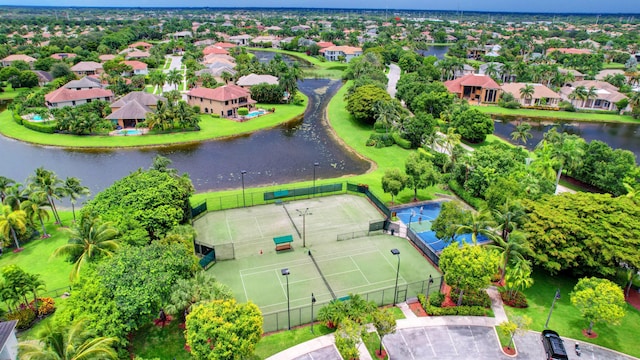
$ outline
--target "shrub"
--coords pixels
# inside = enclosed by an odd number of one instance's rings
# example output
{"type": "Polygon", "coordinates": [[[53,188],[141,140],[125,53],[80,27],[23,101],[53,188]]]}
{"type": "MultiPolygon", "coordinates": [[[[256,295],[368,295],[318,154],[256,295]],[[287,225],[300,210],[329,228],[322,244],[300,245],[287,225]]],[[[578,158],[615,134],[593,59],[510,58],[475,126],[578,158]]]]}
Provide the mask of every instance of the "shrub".
{"type": "Polygon", "coordinates": [[[399,133],[395,132],[393,134],[392,132],[392,137],[395,143],[399,145],[401,148],[406,149],[411,149],[412,147],[412,145],[410,141],[401,137],[399,133]]]}
{"type": "Polygon", "coordinates": [[[563,110],[569,112],[575,112],[576,110],[576,109],[572,103],[567,101],[561,101],[558,106],[563,110]]]}
{"type": "MultiPolygon", "coordinates": [[[[37,316],[42,317],[50,314],[54,312],[55,310],[55,301],[50,297],[46,297],[48,298],[38,298],[37,316]]],[[[34,301],[31,301],[30,306],[31,307],[35,307],[34,301]]]]}
{"type": "Polygon", "coordinates": [[[395,142],[392,135],[387,133],[372,133],[366,143],[367,146],[374,146],[377,148],[381,148],[385,147],[392,146],[395,142]]]}
{"type": "Polygon", "coordinates": [[[248,115],[249,111],[247,108],[239,108],[237,111],[238,115],[243,116],[244,116],[248,115]]]}
{"type": "Polygon", "coordinates": [[[23,125],[23,118],[19,115],[17,111],[13,111],[13,119],[17,124],[22,125],[23,125]]]}
{"type": "Polygon", "coordinates": [[[445,295],[439,292],[435,294],[431,294],[429,297],[429,303],[431,306],[440,307],[441,307],[445,297],[445,295]]]}
{"type": "MultiPolygon", "coordinates": [[[[491,300],[488,294],[483,289],[478,291],[465,291],[462,301],[462,306],[479,306],[487,308],[491,308],[491,300]]],[[[453,297],[456,296],[457,297],[459,293],[459,289],[452,289],[451,293],[456,294],[451,296],[453,297]]]]}
{"type": "Polygon", "coordinates": [[[43,133],[52,134],[56,131],[57,127],[57,123],[55,122],[50,122],[45,124],[43,123],[35,123],[27,121],[23,121],[22,124],[25,127],[31,130],[43,133]]]}
{"type": "Polygon", "coordinates": [[[24,307],[12,312],[6,315],[7,320],[16,320],[18,321],[17,325],[17,329],[21,330],[28,329],[32,324],[36,317],[34,310],[30,307],[24,307]]]}
{"type": "Polygon", "coordinates": [[[450,189],[459,197],[464,201],[476,209],[478,209],[484,206],[485,201],[479,198],[477,198],[468,193],[462,186],[458,184],[455,180],[451,180],[448,184],[450,189]]]}
{"type": "Polygon", "coordinates": [[[525,296],[522,292],[518,291],[509,291],[504,288],[500,288],[500,294],[503,301],[505,305],[516,308],[527,308],[528,306],[527,300],[525,296]]]}
{"type": "MultiPolygon", "coordinates": [[[[490,308],[485,308],[481,306],[467,306],[441,307],[435,306],[427,303],[426,298],[423,294],[418,294],[418,298],[420,303],[424,309],[429,315],[436,316],[449,316],[453,315],[470,316],[491,316],[494,314],[490,308]]],[[[435,294],[430,297],[430,303],[432,302],[435,294]]],[[[439,293],[437,295],[444,297],[445,296],[439,293]]]]}

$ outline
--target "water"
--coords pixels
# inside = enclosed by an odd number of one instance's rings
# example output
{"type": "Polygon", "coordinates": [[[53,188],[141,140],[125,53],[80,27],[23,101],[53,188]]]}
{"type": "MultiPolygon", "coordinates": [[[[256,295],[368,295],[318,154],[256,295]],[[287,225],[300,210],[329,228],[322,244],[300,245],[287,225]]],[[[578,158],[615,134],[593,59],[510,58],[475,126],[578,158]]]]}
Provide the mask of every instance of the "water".
{"type": "Polygon", "coordinates": [[[300,58],[294,57],[290,55],[286,54],[267,51],[252,50],[251,53],[255,55],[259,62],[264,64],[269,62],[274,59],[276,55],[280,55],[285,63],[288,65],[293,65],[293,63],[297,62],[301,68],[311,67],[312,64],[305,60],[300,58]]]}
{"type": "Polygon", "coordinates": [[[435,56],[439,59],[443,59],[447,52],[448,52],[449,46],[428,46],[427,49],[419,49],[415,52],[425,57],[430,56],[435,56]]]}
{"type": "Polygon", "coordinates": [[[317,179],[340,177],[351,174],[360,174],[369,170],[370,164],[346,150],[336,142],[322,123],[323,113],[327,103],[340,86],[340,81],[308,79],[299,83],[300,90],[309,96],[309,104],[304,119],[275,128],[233,138],[192,144],[157,148],[104,150],[100,149],[64,149],[31,145],[0,136],[0,151],[3,155],[0,164],[0,175],[22,182],[40,166],[54,171],[63,179],[67,177],[77,177],[95,193],[107,187],[115,181],[140,168],[148,168],[157,154],[165,156],[173,161],[173,166],[181,173],[189,173],[197,191],[219,190],[241,187],[241,170],[247,170],[244,178],[246,187],[294,182],[313,179],[313,165],[316,161],[321,164],[316,169],[317,179]]]}
{"type": "Polygon", "coordinates": [[[558,131],[563,131],[571,134],[575,134],[583,138],[588,142],[594,140],[599,140],[604,142],[615,149],[623,149],[628,150],[634,153],[636,157],[637,162],[640,157],[640,124],[624,123],[592,123],[564,121],[558,121],[554,119],[533,119],[517,117],[494,116],[495,129],[494,134],[515,144],[511,139],[511,133],[515,131],[515,127],[521,122],[527,122],[532,126],[531,131],[532,137],[528,142],[526,146],[531,151],[543,138],[544,133],[554,126],[558,126],[558,131]]]}
{"type": "MultiPolygon", "coordinates": [[[[397,215],[400,220],[414,231],[422,241],[429,246],[436,252],[441,251],[450,244],[437,238],[434,231],[431,230],[431,222],[436,219],[440,212],[442,202],[431,202],[423,205],[405,208],[397,210],[397,215]]],[[[472,234],[462,234],[456,235],[455,240],[461,244],[465,242],[472,245],[472,234]]],[[[489,239],[480,234],[477,237],[478,244],[487,243],[489,239]]]]}
{"type": "Polygon", "coordinates": [[[144,133],[140,130],[136,129],[124,129],[120,130],[116,130],[115,135],[128,136],[134,136],[141,135],[144,133]]]}
{"type": "Polygon", "coordinates": [[[33,118],[34,121],[42,121],[42,117],[39,115],[35,115],[33,118]]]}

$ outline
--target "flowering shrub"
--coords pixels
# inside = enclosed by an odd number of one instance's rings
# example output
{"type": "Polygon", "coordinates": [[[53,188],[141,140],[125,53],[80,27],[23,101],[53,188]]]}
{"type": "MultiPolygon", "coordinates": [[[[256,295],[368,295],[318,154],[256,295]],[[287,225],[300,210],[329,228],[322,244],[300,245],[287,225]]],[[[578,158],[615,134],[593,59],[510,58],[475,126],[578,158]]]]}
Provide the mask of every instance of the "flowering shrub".
{"type": "Polygon", "coordinates": [[[510,291],[500,288],[500,294],[503,301],[505,305],[512,307],[519,308],[527,308],[528,306],[527,300],[525,296],[522,292],[518,291],[510,291]]]}
{"type": "MultiPolygon", "coordinates": [[[[55,310],[55,301],[50,297],[46,297],[48,298],[38,298],[37,316],[42,317],[50,314],[54,312],[55,310]]],[[[29,307],[35,308],[35,304],[32,300],[29,307]]]]}
{"type": "Polygon", "coordinates": [[[18,322],[16,327],[20,330],[28,329],[36,318],[36,315],[33,309],[29,307],[24,307],[10,313],[6,315],[7,320],[17,320],[18,322]]]}

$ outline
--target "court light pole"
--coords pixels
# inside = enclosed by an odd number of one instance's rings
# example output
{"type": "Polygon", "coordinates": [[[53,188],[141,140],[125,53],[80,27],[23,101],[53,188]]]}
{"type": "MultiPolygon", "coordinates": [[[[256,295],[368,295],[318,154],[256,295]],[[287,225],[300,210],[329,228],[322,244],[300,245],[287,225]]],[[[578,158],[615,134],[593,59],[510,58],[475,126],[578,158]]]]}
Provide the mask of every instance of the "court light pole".
{"type": "Polygon", "coordinates": [[[292,329],[291,328],[290,317],[290,304],[289,287],[289,283],[288,278],[290,274],[289,268],[285,268],[281,270],[282,275],[285,276],[286,280],[287,298],[287,311],[288,317],[287,315],[288,321],[288,330],[292,329]]]}
{"type": "Polygon", "coordinates": [[[312,335],[314,333],[313,329],[314,319],[314,313],[313,309],[315,302],[316,304],[316,299],[313,293],[311,295],[311,331],[312,335]]]}
{"type": "Polygon", "coordinates": [[[426,296],[428,300],[429,297],[430,289],[431,283],[432,285],[434,281],[431,274],[429,276],[427,291],[426,296]]]}
{"type": "Polygon", "coordinates": [[[409,218],[408,230],[411,230],[411,225],[412,219],[416,214],[414,210],[413,211],[412,209],[411,214],[409,218]]]}
{"type": "Polygon", "coordinates": [[[300,214],[298,215],[303,217],[303,232],[302,237],[303,243],[303,247],[306,247],[306,216],[309,215],[313,215],[309,212],[309,208],[307,208],[303,211],[297,208],[296,211],[300,214]]]}
{"type": "Polygon", "coordinates": [[[394,255],[396,255],[398,259],[397,268],[395,285],[394,290],[394,299],[393,304],[395,307],[397,300],[398,281],[399,275],[400,257],[400,253],[398,249],[391,249],[391,253],[394,255]]]}
{"type": "Polygon", "coordinates": [[[319,165],[318,161],[313,164],[313,197],[315,197],[316,193],[316,189],[315,185],[316,179],[316,167],[320,166],[319,165]]]}
{"type": "Polygon", "coordinates": [[[243,207],[246,207],[245,191],[244,176],[247,172],[244,170],[242,170],[241,173],[242,189],[243,203],[243,207]]]}
{"type": "Polygon", "coordinates": [[[549,312],[548,317],[545,324],[545,328],[548,328],[548,324],[550,320],[551,315],[555,305],[556,300],[559,300],[560,298],[560,289],[557,289],[555,293],[553,301],[549,312]]]}

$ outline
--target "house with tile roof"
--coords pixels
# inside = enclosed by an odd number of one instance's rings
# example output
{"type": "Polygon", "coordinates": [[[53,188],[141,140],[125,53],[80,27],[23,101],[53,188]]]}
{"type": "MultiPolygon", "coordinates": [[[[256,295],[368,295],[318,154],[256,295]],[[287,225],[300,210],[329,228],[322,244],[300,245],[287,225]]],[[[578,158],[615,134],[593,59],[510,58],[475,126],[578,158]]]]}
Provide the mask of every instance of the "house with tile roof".
{"type": "Polygon", "coordinates": [[[78,76],[93,75],[102,73],[103,69],[102,64],[96,62],[90,61],[81,61],[69,69],[78,76]]]}
{"type": "Polygon", "coordinates": [[[205,47],[202,52],[206,56],[211,54],[224,55],[229,55],[229,51],[222,47],[211,45],[209,46],[205,47]]]}
{"type": "Polygon", "coordinates": [[[330,46],[319,51],[328,61],[338,61],[342,59],[346,62],[349,62],[352,58],[361,56],[363,52],[362,48],[358,47],[344,46],[330,46]]]}
{"type": "Polygon", "coordinates": [[[81,79],[71,81],[64,85],[63,87],[67,89],[74,90],[79,90],[99,88],[101,89],[104,88],[101,83],[99,79],[97,79],[85,76],[81,79]]]}
{"type": "Polygon", "coordinates": [[[101,55],[98,57],[100,61],[104,62],[112,60],[116,58],[116,55],[110,54],[103,54],[105,55],[101,55]]]}
{"type": "Polygon", "coordinates": [[[453,80],[447,81],[444,84],[450,92],[456,94],[459,98],[467,100],[471,102],[497,103],[498,102],[501,90],[500,85],[495,82],[491,77],[485,75],[475,74],[470,74],[453,80]]]}
{"type": "Polygon", "coordinates": [[[5,360],[16,360],[18,355],[18,343],[15,331],[16,326],[18,322],[17,320],[12,320],[10,321],[0,322],[0,359],[5,360]]]}
{"type": "Polygon", "coordinates": [[[520,83],[506,83],[501,86],[502,91],[505,93],[509,93],[523,106],[543,106],[558,107],[559,102],[562,100],[561,95],[555,92],[544,85],[535,83],[534,84],[520,83]],[[532,85],[534,90],[531,98],[523,98],[520,91],[528,85],[532,85]]]}
{"type": "Polygon", "coordinates": [[[152,44],[146,42],[140,41],[134,43],[129,45],[128,48],[135,49],[140,49],[148,52],[153,46],[152,44]]]}
{"type": "Polygon", "coordinates": [[[236,44],[238,46],[246,46],[250,44],[253,37],[250,35],[245,34],[241,35],[238,35],[229,37],[229,41],[236,44]]]}
{"type": "Polygon", "coordinates": [[[561,88],[560,93],[563,99],[571,102],[577,109],[600,110],[613,111],[617,110],[630,111],[632,106],[628,105],[625,109],[617,109],[615,103],[623,99],[627,98],[627,96],[619,92],[618,88],[604,81],[590,80],[585,80],[581,81],[574,81],[561,88]],[[572,99],[572,94],[579,86],[583,86],[588,91],[592,86],[595,90],[595,96],[588,99],[572,99]]]}
{"type": "Polygon", "coordinates": [[[236,81],[236,85],[246,89],[250,89],[253,86],[260,84],[277,85],[279,84],[279,80],[277,77],[270,75],[261,75],[251,73],[253,74],[246,75],[241,77],[236,81]]]}
{"type": "Polygon", "coordinates": [[[34,64],[37,59],[34,58],[30,56],[22,54],[14,54],[6,57],[1,60],[1,63],[3,67],[11,66],[14,61],[23,61],[29,64],[29,65],[32,69],[34,64]]]}
{"type": "Polygon", "coordinates": [[[128,52],[125,56],[126,58],[127,59],[145,59],[150,57],[151,56],[149,52],[143,51],[136,50],[128,52]]]}
{"type": "Polygon", "coordinates": [[[77,55],[73,53],[54,53],[56,54],[52,54],[50,57],[56,60],[61,60],[72,59],[76,57],[77,57],[77,55]]]}
{"type": "Polygon", "coordinates": [[[148,65],[145,63],[140,61],[132,60],[126,60],[128,61],[123,61],[124,64],[129,66],[133,69],[131,71],[123,72],[122,76],[146,75],[148,74],[148,65]]]}
{"type": "Polygon", "coordinates": [[[111,104],[112,113],[105,118],[109,120],[115,125],[117,125],[123,128],[134,128],[140,123],[145,121],[151,112],[152,113],[156,111],[158,102],[167,102],[166,98],[152,94],[140,91],[132,92],[122,97],[111,104]]]}
{"type": "Polygon", "coordinates": [[[76,106],[94,101],[98,101],[101,100],[110,102],[113,101],[113,92],[110,90],[102,89],[101,87],[89,88],[82,88],[78,90],[75,88],[68,88],[64,86],[45,95],[45,105],[49,108],[61,108],[67,106],[76,106]]]}
{"type": "Polygon", "coordinates": [[[188,103],[191,106],[199,106],[202,113],[217,115],[227,118],[233,118],[237,117],[237,109],[243,107],[251,109],[253,105],[257,102],[252,99],[248,90],[236,85],[230,84],[213,89],[201,87],[192,89],[187,93],[188,103]]]}

